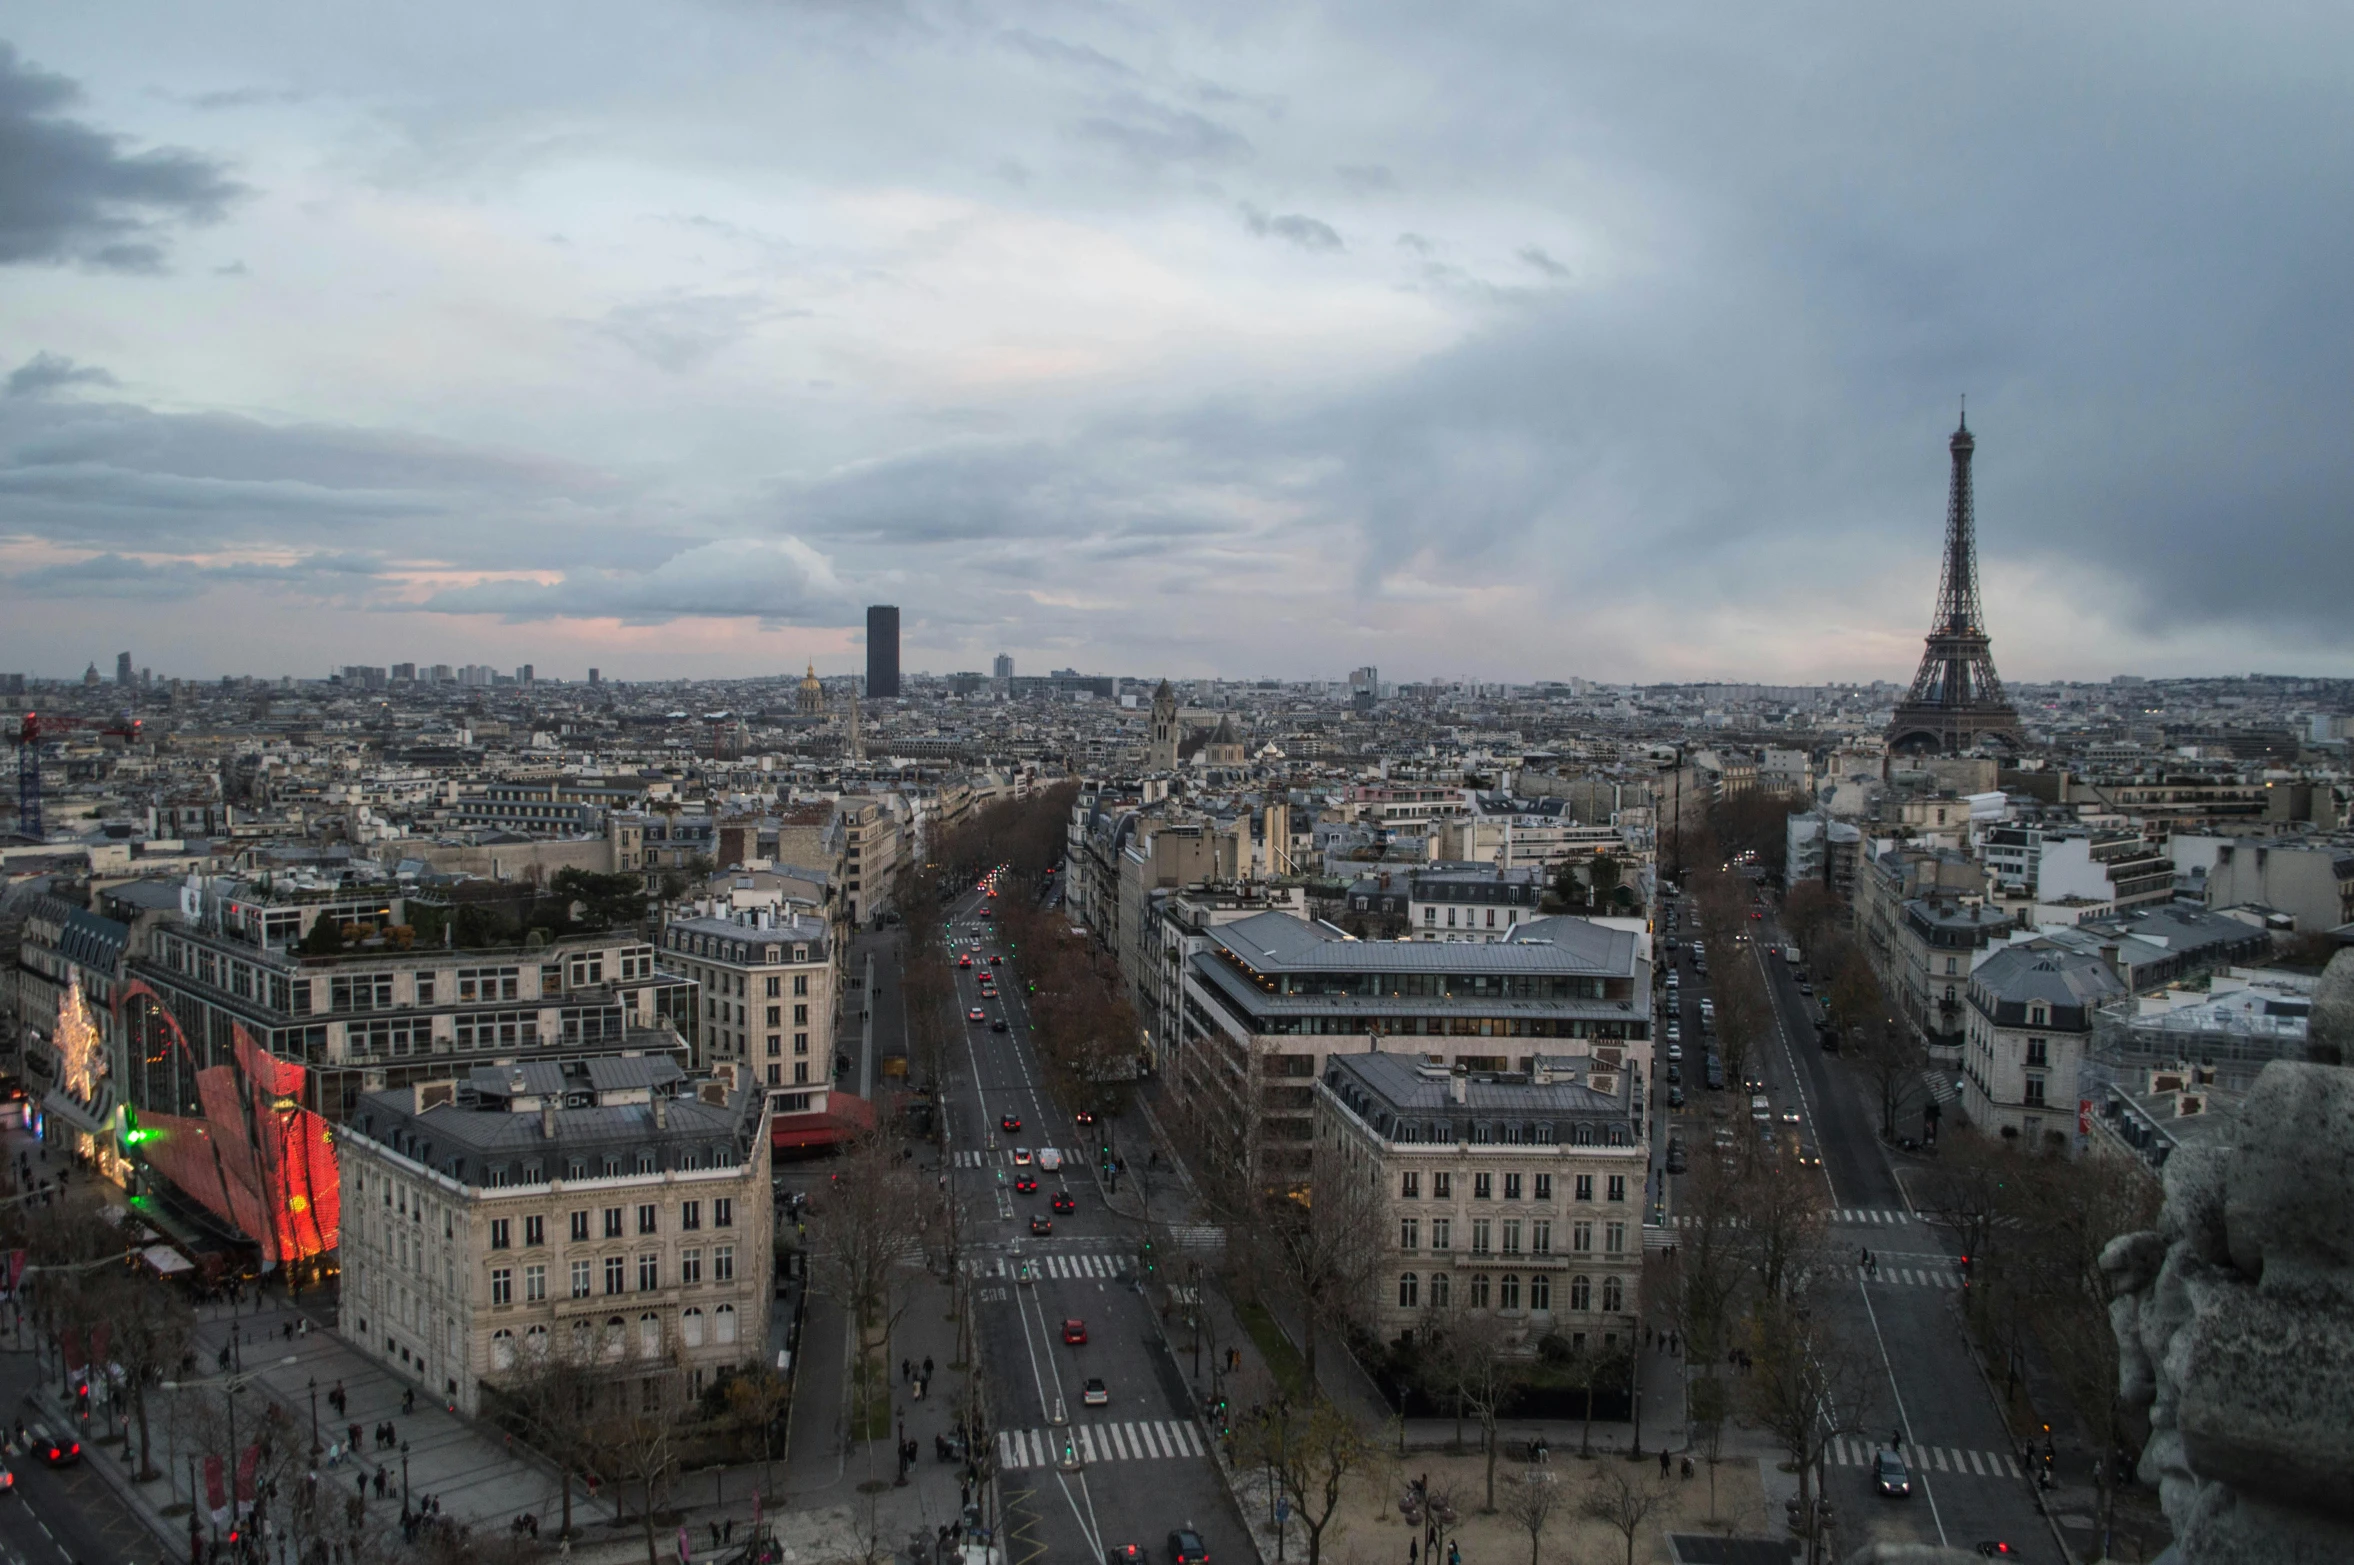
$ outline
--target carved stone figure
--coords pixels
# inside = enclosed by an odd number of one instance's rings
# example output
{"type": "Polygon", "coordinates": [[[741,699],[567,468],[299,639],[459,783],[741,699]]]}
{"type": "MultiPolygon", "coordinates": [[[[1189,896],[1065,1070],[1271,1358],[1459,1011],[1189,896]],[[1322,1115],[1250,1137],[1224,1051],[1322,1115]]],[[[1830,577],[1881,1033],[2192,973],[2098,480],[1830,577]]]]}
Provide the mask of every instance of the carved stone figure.
{"type": "Polygon", "coordinates": [[[2113,1286],[2112,1323],[2120,1346],[2122,1396],[2149,1412],[2152,1433],[2140,1459],[2140,1476],[2156,1485],[2177,1539],[2165,1559],[2185,1565],[2311,1565],[2354,1560],[2354,1072],[2331,1065],[2276,1060],[2259,1075],[2227,1145],[2178,1151],[2166,1164],[2160,1228],[2112,1240],[2101,1260],[2113,1286]]]}

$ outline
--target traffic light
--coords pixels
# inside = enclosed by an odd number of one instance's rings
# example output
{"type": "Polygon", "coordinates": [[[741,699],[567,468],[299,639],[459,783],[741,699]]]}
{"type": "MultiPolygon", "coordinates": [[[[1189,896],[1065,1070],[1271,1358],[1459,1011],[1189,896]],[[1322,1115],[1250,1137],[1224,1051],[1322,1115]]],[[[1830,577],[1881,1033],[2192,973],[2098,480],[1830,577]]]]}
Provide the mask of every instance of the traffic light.
{"type": "Polygon", "coordinates": [[[1156,1266],[1153,1242],[1149,1237],[1141,1241],[1139,1261],[1142,1273],[1149,1278],[1155,1272],[1156,1266]]]}

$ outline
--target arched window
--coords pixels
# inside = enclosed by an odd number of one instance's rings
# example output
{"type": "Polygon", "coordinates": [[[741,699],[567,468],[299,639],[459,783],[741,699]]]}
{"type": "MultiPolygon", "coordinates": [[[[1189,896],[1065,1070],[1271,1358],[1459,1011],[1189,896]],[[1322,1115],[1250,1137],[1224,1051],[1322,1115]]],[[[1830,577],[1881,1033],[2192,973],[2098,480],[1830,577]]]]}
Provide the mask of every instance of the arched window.
{"type": "Polygon", "coordinates": [[[1435,1309],[1445,1309],[1451,1304],[1451,1274],[1446,1272],[1433,1273],[1429,1281],[1429,1293],[1430,1305],[1435,1309]]]}
{"type": "Polygon", "coordinates": [[[593,1354],[593,1328],[587,1320],[575,1320],[572,1330],[571,1351],[575,1360],[584,1362],[593,1354]]]}
{"type": "Polygon", "coordinates": [[[682,1344],[690,1349],[703,1346],[704,1339],[705,1317],[700,1307],[689,1307],[682,1313],[682,1344]]]}
{"type": "Polygon", "coordinates": [[[504,1327],[493,1332],[491,1339],[491,1366],[494,1371],[503,1371],[513,1368],[515,1361],[515,1343],[512,1331],[504,1327]]]}
{"type": "Polygon", "coordinates": [[[1418,1275],[1412,1271],[1400,1275],[1398,1290],[1398,1303],[1401,1308],[1416,1308],[1419,1302],[1419,1282],[1418,1275]]]}
{"type": "Polygon", "coordinates": [[[1528,1288],[1529,1308],[1532,1313],[1549,1312],[1551,1307],[1549,1276],[1543,1273],[1531,1275],[1528,1288]]]}
{"type": "Polygon", "coordinates": [[[523,1358],[526,1363],[537,1366],[546,1362],[549,1349],[549,1333],[546,1325],[535,1325],[528,1328],[523,1339],[523,1358]]]}
{"type": "Polygon", "coordinates": [[[1581,1313],[1588,1312],[1592,1309],[1591,1298],[1591,1283],[1589,1278],[1583,1275],[1578,1275],[1571,1278],[1569,1295],[1571,1311],[1581,1313]]]}
{"type": "Polygon", "coordinates": [[[733,1344],[737,1339],[737,1315],[734,1305],[722,1304],[714,1310],[715,1342],[721,1345],[733,1344]]]}
{"type": "Polygon", "coordinates": [[[1481,1309],[1488,1307],[1490,1290],[1490,1278],[1485,1274],[1474,1274],[1470,1280],[1468,1304],[1470,1308],[1481,1309]]]}
{"type": "Polygon", "coordinates": [[[1604,1278],[1602,1295],[1604,1312],[1621,1312],[1624,1304],[1622,1279],[1615,1274],[1604,1278]]]}
{"type": "Polygon", "coordinates": [[[1520,1278],[1515,1274],[1505,1274],[1499,1279],[1497,1291],[1497,1305],[1500,1310],[1516,1311],[1520,1306],[1520,1278]]]}
{"type": "Polygon", "coordinates": [[[659,1316],[650,1312],[641,1315],[639,1319],[639,1350],[642,1357],[653,1358],[660,1356],[662,1349],[662,1330],[659,1316]]]}
{"type": "Polygon", "coordinates": [[[609,1318],[605,1325],[603,1350],[605,1358],[616,1359],[622,1357],[625,1351],[625,1322],[617,1315],[609,1318]]]}

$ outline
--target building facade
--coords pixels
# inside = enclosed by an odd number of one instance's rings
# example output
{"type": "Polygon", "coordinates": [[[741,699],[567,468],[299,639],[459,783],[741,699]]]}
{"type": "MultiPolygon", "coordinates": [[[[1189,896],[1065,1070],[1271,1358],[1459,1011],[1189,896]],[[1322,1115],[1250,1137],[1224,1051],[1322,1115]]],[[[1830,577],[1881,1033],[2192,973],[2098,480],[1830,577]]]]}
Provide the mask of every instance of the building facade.
{"type": "Polygon", "coordinates": [[[2053,1135],[2071,1144],[2080,1122],[2082,1072],[2100,1008],[2125,996],[2126,988],[2113,970],[2097,957],[2029,944],[2005,949],[1988,957],[1969,978],[1962,1062],[1964,1113],[1978,1129],[2039,1148],[2053,1135]]]}
{"type": "Polygon", "coordinates": [[[837,974],[830,926],[823,920],[759,908],[732,916],[673,919],[659,937],[666,963],[693,981],[701,1000],[702,1059],[708,1063],[739,1062],[764,1086],[802,1085],[831,1079],[835,1049],[837,974]]]}
{"type": "Polygon", "coordinates": [[[1377,1270],[1364,1315],[1383,1341],[1410,1340],[1462,1312],[1492,1313],[1512,1326],[1520,1349],[1532,1354],[1547,1335],[1561,1336],[1571,1349],[1615,1347],[1639,1334],[1642,1257],[1641,1212],[1649,1161],[1627,1077],[1618,1074],[1609,1092],[1592,1085],[1589,1058],[1536,1057],[1526,1073],[1473,1072],[1395,1053],[1332,1057],[1315,1087],[1316,1184],[1321,1190],[1340,1180],[1367,1181],[1380,1191],[1383,1264],[1377,1270]]]}
{"type": "Polygon", "coordinates": [[[563,1354],[621,1380],[678,1377],[697,1395],[720,1370],[766,1354],[773,1230],[766,1092],[731,1071],[693,1078],[668,1059],[536,1060],[363,1096],[339,1134],[343,1227],[339,1330],[389,1371],[471,1416],[482,1410],[483,1390],[551,1355],[563,1354]]]}

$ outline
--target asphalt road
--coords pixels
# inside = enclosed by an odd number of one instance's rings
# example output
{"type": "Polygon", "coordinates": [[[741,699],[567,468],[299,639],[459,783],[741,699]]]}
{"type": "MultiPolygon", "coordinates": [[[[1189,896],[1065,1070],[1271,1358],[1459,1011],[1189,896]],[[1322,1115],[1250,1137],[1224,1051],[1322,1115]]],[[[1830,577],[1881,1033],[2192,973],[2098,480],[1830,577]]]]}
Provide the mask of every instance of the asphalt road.
{"type": "MultiPolygon", "coordinates": [[[[1054,1105],[1045,1086],[1022,998],[1017,954],[1005,953],[993,921],[976,916],[983,899],[969,893],[952,905],[951,953],[972,953],[976,966],[957,972],[960,1009],[983,1011],[949,1061],[948,1111],[958,1193],[967,1216],[964,1266],[975,1271],[978,1337],[998,1443],[1008,1565],[1103,1559],[1108,1548],[1135,1542],[1159,1559],[1171,1528],[1194,1526],[1216,1559],[1248,1559],[1251,1547],[1231,1512],[1193,1411],[1187,1373],[1164,1349],[1150,1307],[1136,1283],[1140,1227],[1107,1209],[1092,1161],[1097,1140],[1054,1105]],[[1083,1407],[1082,1389],[1090,1377],[1103,1380],[1109,1406],[1083,1407]],[[1041,1171],[1035,1154],[1048,1146],[1063,1151],[1061,1170],[1041,1171]],[[1056,1216],[1048,1204],[1059,1190],[1074,1199],[1076,1211],[1056,1216]],[[982,999],[978,980],[996,974],[1002,998],[982,999]],[[1084,1322],[1084,1345],[1064,1342],[1067,1320],[1084,1322]],[[1018,1193],[1015,1182],[1026,1173],[1038,1178],[1036,1194],[1018,1193]],[[1052,1234],[1032,1233],[1034,1216],[1052,1221],[1052,1234]],[[1075,1472],[1063,1468],[1066,1448],[1079,1458],[1075,1472]],[[1035,1281],[1019,1280],[1024,1262],[1035,1267],[1035,1281]],[[1018,1131],[1001,1128],[1007,1115],[1019,1119],[1018,1131]]],[[[1028,894],[1008,883],[1005,895],[1028,894]]]]}
{"type": "Polygon", "coordinates": [[[1813,1026],[1820,1009],[1787,963],[1767,953],[1785,939],[1771,914],[1749,924],[1751,939],[1738,958],[1758,963],[1774,1005],[1778,1033],[1759,1053],[1774,1111],[1797,1110],[1802,1140],[1821,1154],[1833,1216],[1829,1240],[1837,1271],[1821,1297],[1834,1331],[1870,1368],[1860,1404],[1845,1420],[1864,1433],[1840,1447],[1847,1460],[1828,1465],[1826,1489],[1854,1543],[1866,1537],[1933,1542],[1964,1548],[2000,1538],[2031,1562],[2063,1560],[1993,1401],[1964,1344],[1960,1319],[1963,1296],[1952,1235],[1913,1213],[1878,1135],[1878,1086],[1843,1058],[1821,1050],[1813,1026]],[[1882,1498],[1872,1491],[1870,1458],[1900,1433],[1915,1487],[1910,1499],[1882,1498]],[[1875,1262],[1868,1272],[1860,1263],[1867,1249],[1875,1262]]]}
{"type": "MultiPolygon", "coordinates": [[[[6,1467],[16,1478],[12,1496],[0,1497],[0,1544],[11,1565],[154,1565],[165,1553],[152,1532],[125,1508],[112,1489],[87,1462],[54,1469],[28,1455],[6,1457],[6,1467]]],[[[29,1354],[9,1354],[0,1367],[0,1391],[5,1391],[10,1438],[18,1421],[35,1422],[34,1410],[25,1402],[36,1372],[29,1354]]]]}

